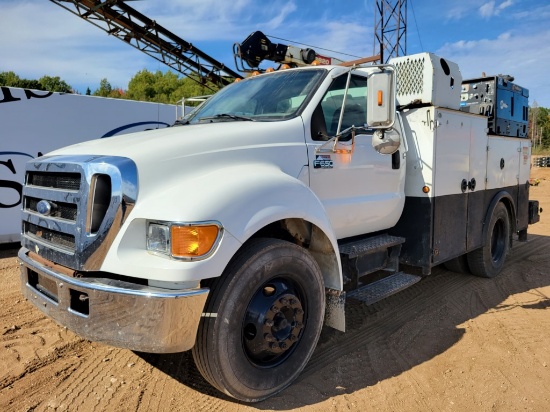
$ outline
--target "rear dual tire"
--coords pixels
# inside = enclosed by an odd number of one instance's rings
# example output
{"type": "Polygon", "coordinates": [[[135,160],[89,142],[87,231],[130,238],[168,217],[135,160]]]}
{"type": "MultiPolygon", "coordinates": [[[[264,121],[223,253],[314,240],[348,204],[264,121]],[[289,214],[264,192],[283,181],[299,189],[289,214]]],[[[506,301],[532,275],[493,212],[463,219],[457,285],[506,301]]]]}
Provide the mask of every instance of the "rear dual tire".
{"type": "Polygon", "coordinates": [[[497,204],[491,216],[487,230],[485,242],[484,246],[467,254],[468,265],[471,273],[477,276],[488,278],[492,278],[498,275],[502,270],[508,253],[510,249],[511,226],[508,212],[506,207],[502,202],[497,204]]]}

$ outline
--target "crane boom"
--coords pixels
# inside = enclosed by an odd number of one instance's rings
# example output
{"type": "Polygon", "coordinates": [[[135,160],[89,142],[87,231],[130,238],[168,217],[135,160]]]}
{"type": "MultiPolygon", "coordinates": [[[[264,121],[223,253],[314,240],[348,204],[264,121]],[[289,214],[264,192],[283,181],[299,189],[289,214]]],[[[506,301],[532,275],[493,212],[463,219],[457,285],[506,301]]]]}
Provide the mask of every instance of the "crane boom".
{"type": "Polygon", "coordinates": [[[112,35],[181,73],[197,81],[210,89],[215,90],[212,85],[223,87],[241,76],[210,56],[128,5],[122,0],[49,0],[112,35]],[[193,77],[192,74],[198,74],[198,79],[193,77]]]}

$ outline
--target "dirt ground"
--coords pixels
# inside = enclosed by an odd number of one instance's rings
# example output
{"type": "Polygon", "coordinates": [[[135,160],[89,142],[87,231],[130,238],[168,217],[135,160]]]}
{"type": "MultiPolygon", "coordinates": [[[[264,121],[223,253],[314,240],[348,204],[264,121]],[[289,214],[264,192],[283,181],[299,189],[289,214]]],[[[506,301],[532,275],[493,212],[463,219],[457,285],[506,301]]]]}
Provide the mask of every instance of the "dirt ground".
{"type": "Polygon", "coordinates": [[[15,244],[0,250],[0,411],[247,411],[256,410],[345,411],[548,411],[550,403],[550,168],[535,169],[531,177],[540,179],[540,185],[531,187],[531,198],[539,200],[545,210],[539,223],[530,227],[529,242],[515,244],[504,271],[499,277],[491,280],[453,273],[438,267],[431,276],[412,287],[371,307],[352,303],[347,309],[348,330],[345,334],[328,329],[324,330],[315,354],[297,381],[279,395],[260,403],[248,405],[231,400],[210,387],[196,371],[190,353],[174,355],[143,355],[86,341],[57,325],[27,303],[20,293],[15,244]]]}

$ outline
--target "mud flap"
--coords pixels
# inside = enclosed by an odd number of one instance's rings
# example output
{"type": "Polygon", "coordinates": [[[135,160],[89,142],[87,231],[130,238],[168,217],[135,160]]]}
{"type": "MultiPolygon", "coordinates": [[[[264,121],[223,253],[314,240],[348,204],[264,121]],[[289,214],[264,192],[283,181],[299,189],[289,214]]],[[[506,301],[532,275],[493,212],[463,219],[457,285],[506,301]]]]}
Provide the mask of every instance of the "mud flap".
{"type": "Polygon", "coordinates": [[[338,291],[333,289],[326,289],[326,300],[324,324],[345,333],[345,304],[346,292],[342,291],[338,291]]]}

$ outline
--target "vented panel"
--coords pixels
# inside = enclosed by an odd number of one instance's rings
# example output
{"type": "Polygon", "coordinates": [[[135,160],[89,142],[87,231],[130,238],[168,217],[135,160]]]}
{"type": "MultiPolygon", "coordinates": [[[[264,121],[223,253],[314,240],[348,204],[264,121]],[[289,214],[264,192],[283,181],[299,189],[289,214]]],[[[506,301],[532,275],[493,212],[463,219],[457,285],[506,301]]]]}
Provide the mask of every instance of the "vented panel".
{"type": "Polygon", "coordinates": [[[422,94],[424,83],[423,81],[424,65],[425,58],[419,58],[417,59],[413,59],[406,61],[399,62],[395,64],[397,73],[397,96],[404,96],[418,94],[422,94]]]}

